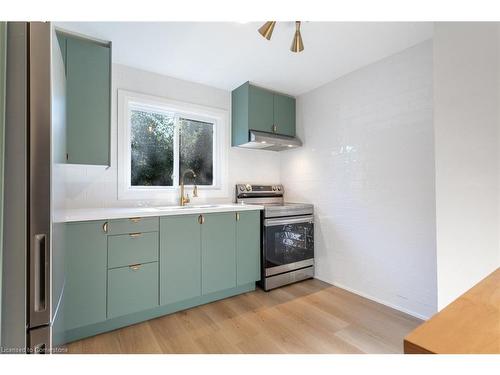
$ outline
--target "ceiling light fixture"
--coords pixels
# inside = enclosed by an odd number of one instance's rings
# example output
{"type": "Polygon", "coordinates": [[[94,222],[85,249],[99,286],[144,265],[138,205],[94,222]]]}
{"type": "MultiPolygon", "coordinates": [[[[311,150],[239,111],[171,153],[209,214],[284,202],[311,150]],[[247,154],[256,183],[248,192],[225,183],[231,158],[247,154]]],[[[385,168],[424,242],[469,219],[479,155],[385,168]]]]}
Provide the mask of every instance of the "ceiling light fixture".
{"type": "MultiPolygon", "coordinates": [[[[300,31],[301,21],[295,21],[295,25],[296,29],[290,50],[295,53],[303,51],[304,47],[300,31]]],[[[276,21],[267,21],[257,30],[262,36],[268,40],[270,40],[276,23],[276,21]]]]}
{"type": "Polygon", "coordinates": [[[300,52],[304,50],[304,47],[300,31],[300,27],[301,23],[300,21],[296,21],[296,29],[295,33],[290,50],[296,53],[300,52]]]}
{"type": "Polygon", "coordinates": [[[276,24],[276,21],[268,21],[258,29],[258,31],[262,36],[268,40],[270,40],[271,39],[275,24],[276,24]]]}

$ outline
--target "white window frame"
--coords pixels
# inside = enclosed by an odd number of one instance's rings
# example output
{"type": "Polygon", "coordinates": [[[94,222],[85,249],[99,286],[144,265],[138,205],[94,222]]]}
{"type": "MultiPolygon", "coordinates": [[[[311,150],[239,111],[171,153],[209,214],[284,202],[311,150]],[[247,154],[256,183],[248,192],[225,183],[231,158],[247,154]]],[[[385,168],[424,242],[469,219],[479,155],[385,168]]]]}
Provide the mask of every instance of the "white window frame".
{"type": "Polygon", "coordinates": [[[214,124],[213,151],[213,185],[198,185],[200,201],[210,198],[220,198],[228,196],[228,188],[227,175],[228,171],[229,133],[228,112],[221,109],[193,104],[124,90],[118,90],[118,200],[167,200],[173,202],[177,200],[179,192],[179,130],[177,124],[180,117],[214,124]],[[174,146],[174,153],[173,186],[169,187],[157,186],[147,186],[143,187],[131,185],[131,159],[130,124],[131,112],[135,109],[149,110],[153,112],[170,114],[175,113],[174,146]]]}

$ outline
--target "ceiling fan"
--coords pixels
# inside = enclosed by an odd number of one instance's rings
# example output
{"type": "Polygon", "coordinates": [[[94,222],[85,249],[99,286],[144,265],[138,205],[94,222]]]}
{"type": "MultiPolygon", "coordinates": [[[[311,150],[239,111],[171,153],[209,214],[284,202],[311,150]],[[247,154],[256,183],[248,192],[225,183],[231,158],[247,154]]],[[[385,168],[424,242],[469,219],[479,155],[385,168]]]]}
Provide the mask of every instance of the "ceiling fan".
{"type": "MultiPolygon", "coordinates": [[[[301,21],[295,21],[296,30],[294,36],[290,50],[296,53],[303,51],[304,47],[300,31],[301,21]]],[[[257,30],[265,39],[270,40],[276,23],[276,21],[267,21],[257,30]]]]}

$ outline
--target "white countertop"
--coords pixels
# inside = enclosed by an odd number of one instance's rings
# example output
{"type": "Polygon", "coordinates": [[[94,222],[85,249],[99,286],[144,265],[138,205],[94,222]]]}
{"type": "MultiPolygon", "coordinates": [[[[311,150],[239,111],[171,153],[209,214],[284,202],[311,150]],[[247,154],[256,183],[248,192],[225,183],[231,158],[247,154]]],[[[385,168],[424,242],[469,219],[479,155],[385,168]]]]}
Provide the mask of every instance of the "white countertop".
{"type": "Polygon", "coordinates": [[[183,207],[177,206],[147,207],[106,208],[95,208],[56,210],[54,216],[54,222],[58,223],[99,220],[104,220],[137,217],[150,217],[176,215],[199,214],[208,213],[240,211],[262,210],[265,207],[258,205],[232,204],[201,204],[199,205],[188,205],[183,207]]]}

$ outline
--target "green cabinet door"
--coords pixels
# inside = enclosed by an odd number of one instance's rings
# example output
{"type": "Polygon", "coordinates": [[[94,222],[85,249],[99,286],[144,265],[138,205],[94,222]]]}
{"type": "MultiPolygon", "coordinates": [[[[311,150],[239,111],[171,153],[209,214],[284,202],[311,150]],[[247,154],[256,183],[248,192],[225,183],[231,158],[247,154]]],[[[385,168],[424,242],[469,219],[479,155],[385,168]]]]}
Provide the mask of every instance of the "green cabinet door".
{"type": "Polygon", "coordinates": [[[236,258],[237,280],[237,285],[243,285],[260,280],[260,245],[261,241],[260,232],[260,211],[248,211],[237,213],[236,232],[236,258]]]}
{"type": "Polygon", "coordinates": [[[273,94],[271,92],[255,86],[249,85],[248,100],[248,128],[251,130],[255,130],[269,132],[273,131],[274,116],[273,99],[273,94]]]}
{"type": "Polygon", "coordinates": [[[295,98],[284,95],[274,94],[274,124],[276,128],[276,133],[291,136],[295,136],[295,126],[296,122],[295,105],[295,98]]]}
{"type": "Polygon", "coordinates": [[[66,250],[64,252],[64,284],[62,298],[62,318],[65,331],[106,320],[106,288],[107,266],[107,236],[103,229],[104,221],[91,221],[66,224],[65,233],[66,250]]]}
{"type": "Polygon", "coordinates": [[[166,216],[160,218],[160,304],[164,305],[196,297],[201,295],[201,233],[198,215],[181,215],[179,216],[166,216]]]}
{"type": "Polygon", "coordinates": [[[215,213],[203,215],[204,219],[201,228],[201,234],[202,294],[208,294],[237,286],[236,285],[236,220],[234,211],[227,213],[215,213]]]}
{"type": "Polygon", "coordinates": [[[108,318],[111,318],[149,309],[158,306],[158,262],[149,263],[112,269],[108,271],[108,318]]]}
{"type": "Polygon", "coordinates": [[[74,37],[66,37],[67,111],[67,163],[74,164],[109,165],[110,161],[110,82],[111,62],[110,47],[92,41],[74,37]]]}

